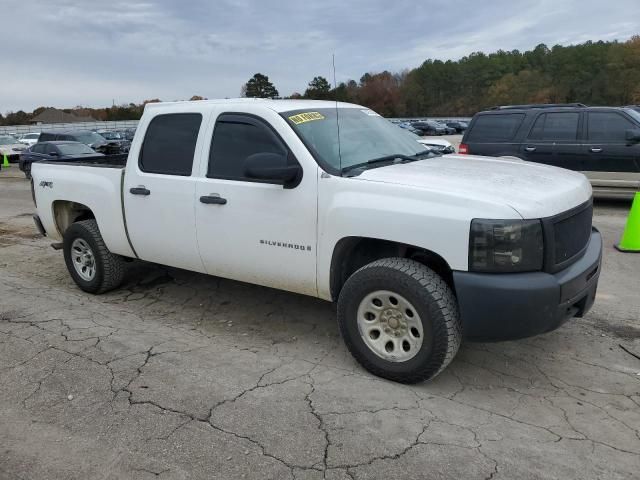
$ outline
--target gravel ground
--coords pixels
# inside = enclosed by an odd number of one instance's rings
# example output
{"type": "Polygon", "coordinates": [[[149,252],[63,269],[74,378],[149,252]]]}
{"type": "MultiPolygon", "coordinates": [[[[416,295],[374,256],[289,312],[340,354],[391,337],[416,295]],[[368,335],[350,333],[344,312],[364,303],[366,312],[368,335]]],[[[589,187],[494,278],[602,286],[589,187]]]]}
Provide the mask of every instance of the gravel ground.
{"type": "Polygon", "coordinates": [[[638,281],[640,277],[640,255],[622,254],[612,248],[624,225],[629,204],[597,204],[595,223],[605,236],[605,260],[596,306],[585,319],[575,319],[553,333],[521,341],[489,344],[465,343],[449,368],[432,382],[407,387],[378,379],[363,371],[348,354],[339,337],[333,306],[316,299],[144,263],[132,264],[125,286],[102,296],[90,296],[73,286],[60,253],[51,249],[47,240],[38,236],[30,219],[33,208],[27,183],[14,168],[0,170],[0,479],[422,479],[427,478],[476,479],[553,478],[608,479],[637,478],[640,467],[640,358],[640,339],[638,281]]]}

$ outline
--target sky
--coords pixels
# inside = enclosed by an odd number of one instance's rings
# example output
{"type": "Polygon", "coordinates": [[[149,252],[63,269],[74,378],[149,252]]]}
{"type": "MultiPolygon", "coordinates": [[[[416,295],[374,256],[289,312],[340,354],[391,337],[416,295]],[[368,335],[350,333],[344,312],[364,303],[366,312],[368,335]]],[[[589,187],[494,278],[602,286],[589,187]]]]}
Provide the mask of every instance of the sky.
{"type": "Polygon", "coordinates": [[[180,0],[0,0],[0,112],[21,110],[30,111],[39,106],[70,108],[77,105],[100,107],[159,98],[163,100],[189,99],[193,94],[211,98],[238,97],[242,86],[256,71],[268,75],[282,96],[304,91],[308,82],[317,74],[332,80],[332,56],[335,52],[337,82],[359,78],[366,72],[395,71],[417,67],[427,59],[458,59],[475,51],[528,50],[541,43],[567,45],[592,40],[625,40],[640,32],[640,0],[411,0],[180,0]]]}

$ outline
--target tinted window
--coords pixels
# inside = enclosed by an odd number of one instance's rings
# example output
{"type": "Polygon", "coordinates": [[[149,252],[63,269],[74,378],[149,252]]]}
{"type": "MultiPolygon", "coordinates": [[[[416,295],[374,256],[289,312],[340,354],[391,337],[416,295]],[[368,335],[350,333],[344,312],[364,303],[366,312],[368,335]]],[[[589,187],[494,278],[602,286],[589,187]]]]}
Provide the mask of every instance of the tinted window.
{"type": "Polygon", "coordinates": [[[63,155],[94,155],[96,152],[92,149],[86,145],[81,143],[71,143],[67,144],[59,144],[57,147],[59,152],[63,155]]]}
{"type": "Polygon", "coordinates": [[[54,153],[58,153],[58,151],[56,147],[52,144],[46,144],[45,151],[45,153],[50,154],[53,152],[54,153]]]}
{"type": "Polygon", "coordinates": [[[243,180],[249,180],[244,175],[244,161],[248,156],[258,153],[274,153],[281,154],[286,160],[287,150],[272,130],[261,122],[253,118],[239,115],[222,115],[217,122],[214,130],[209,160],[209,164],[207,176],[213,178],[221,178],[243,180]]]}
{"type": "Polygon", "coordinates": [[[491,114],[487,115],[479,115],[476,120],[468,136],[467,141],[507,141],[512,139],[518,129],[524,118],[524,114],[491,114]]]}
{"type": "Polygon", "coordinates": [[[41,142],[55,140],[56,134],[52,133],[42,132],[39,138],[39,142],[41,142]]]}
{"type": "Polygon", "coordinates": [[[34,153],[41,154],[45,152],[46,144],[35,144],[31,149],[32,152],[34,153]]]}
{"type": "Polygon", "coordinates": [[[179,114],[160,115],[153,118],[148,127],[143,143],[139,161],[140,169],[144,172],[187,176],[191,175],[193,160],[197,138],[202,118],[199,113],[183,113],[179,114]]]}
{"type": "Polygon", "coordinates": [[[579,113],[561,112],[549,113],[539,115],[535,122],[533,127],[530,132],[529,138],[540,140],[575,140],[577,137],[577,133],[579,117],[579,113]]]}
{"type": "Polygon", "coordinates": [[[636,128],[634,124],[619,114],[614,112],[592,112],[588,114],[588,135],[589,141],[596,142],[626,142],[626,130],[636,128]]]}

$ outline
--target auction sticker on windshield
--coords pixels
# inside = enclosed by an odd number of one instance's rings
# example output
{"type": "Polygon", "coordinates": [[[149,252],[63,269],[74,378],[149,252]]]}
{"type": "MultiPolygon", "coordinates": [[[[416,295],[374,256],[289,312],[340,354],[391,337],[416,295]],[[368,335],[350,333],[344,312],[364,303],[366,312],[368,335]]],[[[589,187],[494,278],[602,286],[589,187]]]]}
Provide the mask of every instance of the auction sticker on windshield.
{"type": "Polygon", "coordinates": [[[290,121],[291,121],[296,125],[316,120],[322,120],[326,118],[318,112],[308,112],[304,113],[298,114],[288,117],[290,121]]]}

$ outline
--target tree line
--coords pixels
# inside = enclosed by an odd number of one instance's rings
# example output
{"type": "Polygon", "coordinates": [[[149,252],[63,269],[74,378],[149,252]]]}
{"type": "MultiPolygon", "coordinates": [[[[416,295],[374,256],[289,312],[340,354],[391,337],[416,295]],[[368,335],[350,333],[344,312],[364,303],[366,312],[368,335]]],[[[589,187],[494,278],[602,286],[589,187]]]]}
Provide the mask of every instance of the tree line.
{"type": "MultiPolygon", "coordinates": [[[[526,52],[500,50],[488,54],[476,52],[455,61],[427,60],[415,69],[392,72],[365,73],[358,81],[350,80],[333,87],[325,77],[317,76],[312,79],[303,93],[295,92],[284,98],[301,98],[346,101],[364,105],[387,117],[452,116],[470,116],[482,109],[496,105],[532,103],[563,103],[580,102],[591,105],[622,105],[640,103],[640,35],[623,42],[589,41],[579,45],[546,47],[543,43],[526,52]]],[[[146,103],[161,100],[153,99],[140,103],[94,109],[78,107],[64,111],[82,116],[90,116],[98,120],[120,120],[139,119],[146,103]]],[[[277,88],[265,74],[257,73],[240,88],[242,97],[281,98],[277,88]]],[[[30,113],[21,111],[0,115],[0,125],[26,124],[46,107],[41,107],[30,113]]],[[[195,95],[191,100],[204,99],[195,95]]]]}
{"type": "MultiPolygon", "coordinates": [[[[640,103],[640,36],[636,36],[625,42],[588,42],[572,46],[555,46],[550,48],[542,43],[529,51],[499,51],[488,54],[476,52],[455,61],[427,60],[418,68],[397,72],[365,73],[360,79],[342,82],[333,89],[325,77],[314,77],[303,94],[295,93],[288,98],[332,99],[362,104],[387,117],[422,116],[470,116],[482,109],[497,105],[539,103],[568,103],[579,102],[591,105],[623,105],[640,103]]],[[[277,96],[277,90],[263,74],[256,74],[242,89],[245,96],[277,96]]]]}

